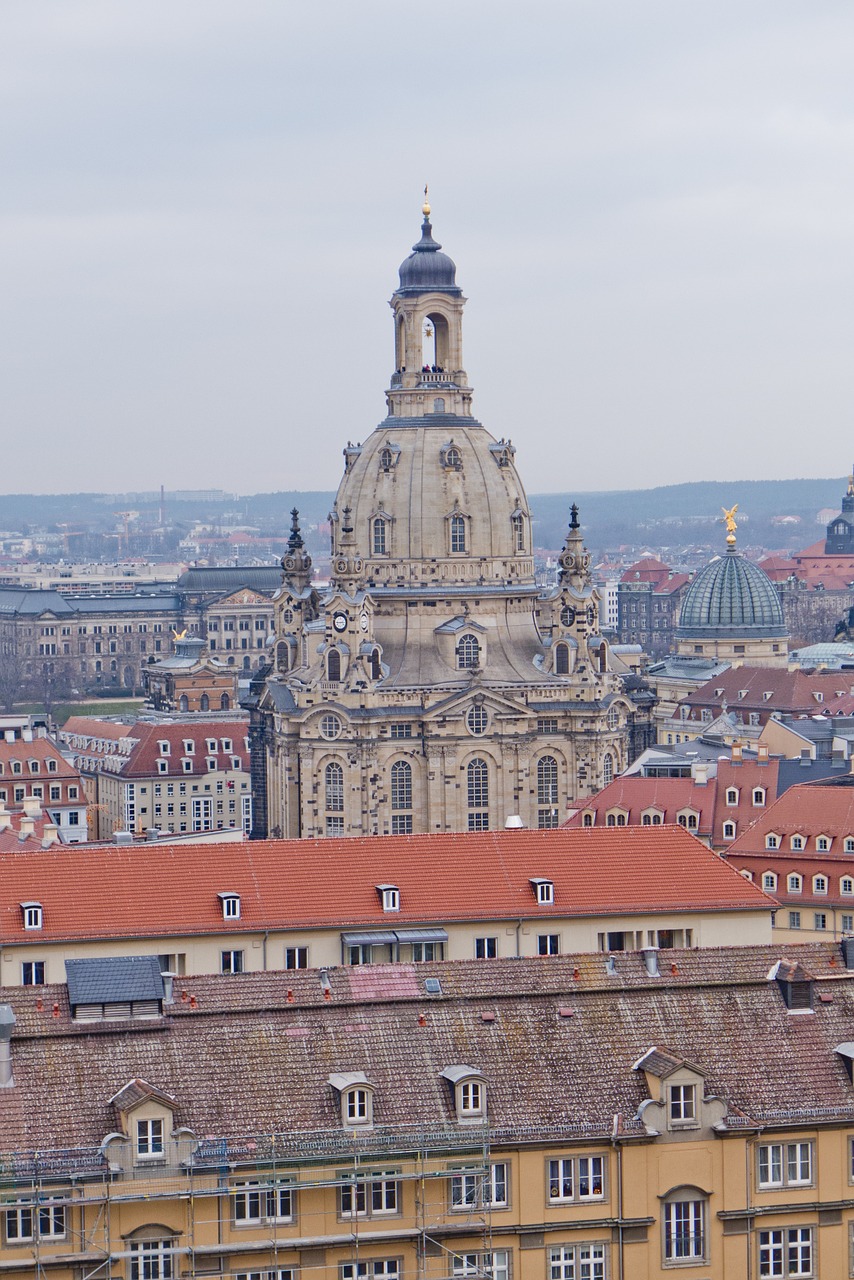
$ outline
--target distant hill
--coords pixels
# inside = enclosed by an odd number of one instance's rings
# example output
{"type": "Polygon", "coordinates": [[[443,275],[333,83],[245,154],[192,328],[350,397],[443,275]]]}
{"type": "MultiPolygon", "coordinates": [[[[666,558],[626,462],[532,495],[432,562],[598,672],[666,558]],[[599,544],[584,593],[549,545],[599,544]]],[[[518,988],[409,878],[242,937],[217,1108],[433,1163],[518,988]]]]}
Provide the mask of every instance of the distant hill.
{"type": "MultiPolygon", "coordinates": [[[[815,514],[823,508],[839,508],[847,480],[840,478],[721,482],[701,481],[650,489],[530,495],[535,545],[552,549],[562,545],[573,500],[578,503],[586,541],[595,551],[624,544],[644,543],[664,548],[694,541],[713,545],[721,539],[715,525],[723,508],[738,503],[741,520],[740,545],[799,548],[818,540],[823,535],[815,514]],[[795,523],[772,524],[773,517],[794,516],[795,523]]],[[[184,490],[164,496],[166,523],[189,526],[195,521],[241,523],[281,531],[288,527],[291,507],[299,508],[303,528],[324,523],[336,495],[330,491],[285,491],[244,495],[184,490]]],[[[157,521],[161,495],[153,493],[85,493],[50,495],[0,495],[0,530],[23,531],[60,525],[99,530],[116,528],[120,512],[132,507],[144,520],[157,521]]]]}

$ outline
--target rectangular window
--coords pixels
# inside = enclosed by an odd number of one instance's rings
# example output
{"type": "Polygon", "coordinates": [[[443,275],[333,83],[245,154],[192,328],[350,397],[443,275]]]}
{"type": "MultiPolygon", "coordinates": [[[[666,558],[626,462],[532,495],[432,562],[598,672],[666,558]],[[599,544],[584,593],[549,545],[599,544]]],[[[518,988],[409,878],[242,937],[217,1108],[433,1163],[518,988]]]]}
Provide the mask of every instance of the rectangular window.
{"type": "Polygon", "coordinates": [[[812,1228],[807,1227],[759,1231],[759,1277],[804,1277],[813,1275],[813,1255],[812,1228]]]}
{"type": "Polygon", "coordinates": [[[498,941],[497,937],[491,936],[489,937],[480,937],[475,939],[475,958],[479,959],[496,958],[498,953],[498,941]]]}
{"type": "Polygon", "coordinates": [[[408,723],[396,722],[392,722],[389,727],[390,737],[393,739],[407,739],[412,737],[412,725],[408,723]]]}
{"type": "Polygon", "coordinates": [[[130,1258],[130,1280],[174,1280],[172,1244],[171,1240],[129,1242],[130,1258]]]}
{"type": "Polygon", "coordinates": [[[814,929],[818,931],[827,930],[827,917],[826,913],[815,912],[814,915],[814,929]]]}
{"type": "Polygon", "coordinates": [[[221,972],[224,974],[238,974],[244,972],[244,952],[241,950],[225,950],[221,952],[221,972]]]}
{"type": "Polygon", "coordinates": [[[791,911],[789,914],[789,927],[792,929],[801,929],[801,913],[798,911],[791,911]]]}
{"type": "Polygon", "coordinates": [[[26,986],[33,985],[42,985],[45,981],[45,962],[41,961],[26,961],[22,963],[22,985],[26,986]]]}
{"type": "Polygon", "coordinates": [[[696,1086],[692,1084],[678,1084],[669,1086],[668,1092],[669,1106],[669,1118],[672,1125],[693,1125],[696,1121],[696,1086]]]}
{"type": "Polygon", "coordinates": [[[665,1261],[672,1262],[684,1259],[703,1259],[705,1255],[705,1236],[704,1232],[705,1206],[704,1201],[677,1201],[664,1205],[664,1251],[665,1261]]]}
{"type": "Polygon", "coordinates": [[[812,1184],[812,1144],[807,1142],[761,1144],[758,1148],[758,1185],[760,1189],[770,1189],[788,1186],[803,1186],[812,1184]]]}
{"type": "Polygon", "coordinates": [[[409,813],[393,814],[391,820],[391,834],[412,834],[413,830],[413,815],[409,813]]]}
{"type": "Polygon", "coordinates": [[[164,1154],[164,1128],[162,1119],[142,1119],[137,1121],[136,1131],[137,1139],[137,1158],[142,1159],[161,1159],[164,1154]]]}
{"type": "Polygon", "coordinates": [[[340,1187],[339,1204],[341,1217],[347,1218],[394,1214],[398,1212],[399,1192],[399,1183],[394,1171],[383,1171],[356,1178],[343,1174],[344,1184],[340,1187]]]}
{"type": "Polygon", "coordinates": [[[66,1218],[65,1205],[58,1202],[43,1202],[37,1205],[27,1204],[17,1204],[5,1210],[6,1241],[11,1243],[37,1240],[54,1240],[63,1238],[66,1233],[66,1218]]]}
{"type": "Polygon", "coordinates": [[[340,1280],[399,1280],[400,1272],[400,1260],[370,1260],[341,1264],[340,1271],[340,1280]]]}
{"type": "Polygon", "coordinates": [[[299,947],[290,947],[285,949],[285,970],[307,969],[308,965],[308,949],[306,945],[299,947]]]}
{"type": "Polygon", "coordinates": [[[235,1224],[253,1224],[292,1221],[294,1216],[294,1196],[292,1184],[286,1183],[265,1184],[258,1182],[238,1183],[233,1192],[234,1216],[235,1224]]]}
{"type": "Polygon", "coordinates": [[[497,1250],[485,1252],[453,1254],[453,1275],[455,1279],[463,1277],[477,1277],[481,1280],[485,1277],[495,1280],[509,1280],[509,1251],[497,1250]]]}
{"type": "Polygon", "coordinates": [[[602,1244],[551,1247],[549,1251],[549,1280],[606,1280],[606,1245],[602,1244]]]}
{"type": "Polygon", "coordinates": [[[486,1169],[474,1169],[454,1171],[450,1179],[450,1206],[453,1211],[460,1211],[484,1207],[503,1208],[508,1207],[508,1167],[505,1162],[492,1164],[486,1169]]]}
{"type": "Polygon", "coordinates": [[[548,1162],[548,1200],[551,1205],[571,1202],[601,1200],[605,1199],[604,1176],[604,1156],[584,1156],[555,1159],[548,1162]]]}
{"type": "Polygon", "coordinates": [[[548,934],[550,935],[539,935],[537,939],[537,954],[541,956],[560,954],[559,935],[548,934]]]}

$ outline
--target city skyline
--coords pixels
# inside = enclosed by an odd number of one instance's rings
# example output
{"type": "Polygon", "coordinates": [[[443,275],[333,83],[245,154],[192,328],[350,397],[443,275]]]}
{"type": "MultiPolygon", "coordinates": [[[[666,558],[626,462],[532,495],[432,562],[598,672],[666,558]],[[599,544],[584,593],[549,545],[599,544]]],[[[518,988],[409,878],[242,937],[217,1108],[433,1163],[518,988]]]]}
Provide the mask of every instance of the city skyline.
{"type": "Polygon", "coordinates": [[[3,221],[4,493],[218,487],[238,491],[336,488],[345,440],[366,438],[382,418],[394,351],[388,301],[419,227],[423,182],[430,181],[435,236],[455,260],[466,297],[465,361],[475,393],[474,413],[495,437],[512,437],[529,492],[627,489],[705,479],[835,475],[849,456],[852,245],[849,224],[854,106],[848,71],[854,16],[841,2],[806,12],[793,3],[721,4],[712,12],[661,0],[643,6],[539,3],[525,11],[475,0],[462,10],[441,2],[413,17],[385,2],[302,11],[273,3],[112,6],[100,0],[73,0],[62,7],[6,6],[0,50],[5,110],[3,221]]]}

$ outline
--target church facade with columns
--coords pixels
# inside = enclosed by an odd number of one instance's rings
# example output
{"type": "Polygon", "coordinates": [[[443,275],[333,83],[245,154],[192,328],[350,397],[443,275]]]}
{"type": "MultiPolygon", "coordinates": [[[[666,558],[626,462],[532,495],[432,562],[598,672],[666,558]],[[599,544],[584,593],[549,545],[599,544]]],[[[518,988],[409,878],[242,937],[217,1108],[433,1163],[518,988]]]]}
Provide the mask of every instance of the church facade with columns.
{"type": "Polygon", "coordinates": [[[332,514],[331,582],[316,590],[295,514],[275,609],[274,665],[254,680],[250,697],[255,839],[485,830],[504,826],[508,818],[527,827],[557,827],[569,806],[595,792],[627,764],[633,707],[599,624],[599,604],[575,507],[572,511],[556,584],[544,595],[535,582],[530,511],[510,440],[495,440],[472,414],[472,391],[462,358],[463,297],[453,263],[434,239],[426,203],[420,239],[399,269],[399,285],[392,297],[395,363],[386,396],[388,416],[362,444],[347,444],[344,471],[332,514]]]}

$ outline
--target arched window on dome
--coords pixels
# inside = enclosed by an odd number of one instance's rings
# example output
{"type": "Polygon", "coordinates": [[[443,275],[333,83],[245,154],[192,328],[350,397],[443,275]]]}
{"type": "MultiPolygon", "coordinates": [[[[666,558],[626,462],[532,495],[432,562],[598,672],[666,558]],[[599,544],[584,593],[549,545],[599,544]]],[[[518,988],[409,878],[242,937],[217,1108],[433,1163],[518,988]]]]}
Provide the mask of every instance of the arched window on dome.
{"type": "Polygon", "coordinates": [[[391,807],[392,811],[391,826],[391,834],[411,834],[413,829],[412,802],[412,767],[407,761],[397,761],[391,767],[391,807]]]}
{"type": "Polygon", "coordinates": [[[525,536],[524,517],[521,512],[515,512],[511,517],[511,525],[514,553],[520,553],[525,551],[525,536]]]}
{"type": "Polygon", "coordinates": [[[391,449],[386,447],[381,450],[379,459],[381,468],[385,471],[389,471],[393,467],[394,461],[394,456],[391,449]]]}
{"type": "Polygon", "coordinates": [[[537,785],[538,827],[542,829],[558,827],[558,764],[555,757],[548,755],[540,758],[537,764],[537,785]]]}
{"type": "Polygon", "coordinates": [[[369,658],[369,667],[371,679],[378,680],[382,678],[382,670],[380,656],[380,652],[378,648],[373,648],[370,653],[369,658]]]}
{"type": "Polygon", "coordinates": [[[383,517],[375,517],[372,523],[372,547],[374,555],[386,555],[388,551],[387,522],[383,517]]]}
{"type": "Polygon", "coordinates": [[[331,682],[339,682],[341,678],[341,657],[340,653],[337,649],[331,648],[327,656],[327,679],[331,682]]]}
{"type": "Polygon", "coordinates": [[[276,667],[278,672],[282,674],[287,673],[289,666],[289,649],[288,644],[284,641],[279,641],[276,646],[276,667]]]}
{"type": "Polygon", "coordinates": [[[563,643],[558,643],[555,648],[555,674],[569,675],[569,648],[567,644],[563,643]]]}
{"type": "Polygon", "coordinates": [[[603,762],[603,785],[607,785],[613,781],[614,775],[614,761],[613,757],[610,753],[606,753],[603,762]]]}
{"type": "Polygon", "coordinates": [[[466,524],[465,519],[460,513],[456,513],[451,516],[449,524],[450,534],[450,549],[451,553],[465,553],[467,549],[466,542],[466,524]]]}
{"type": "Polygon", "coordinates": [[[460,637],[456,649],[457,663],[458,669],[473,669],[479,667],[480,646],[476,637],[469,632],[460,637]]]}
{"type": "Polygon", "coordinates": [[[333,762],[326,765],[324,772],[324,797],[325,821],[325,835],[330,836],[344,835],[344,779],[343,768],[338,762],[333,762]]]}
{"type": "Polygon", "coordinates": [[[468,831],[488,831],[489,823],[488,807],[489,801],[489,788],[488,767],[486,761],[480,758],[476,758],[468,763],[466,774],[468,818],[468,831]]]}

